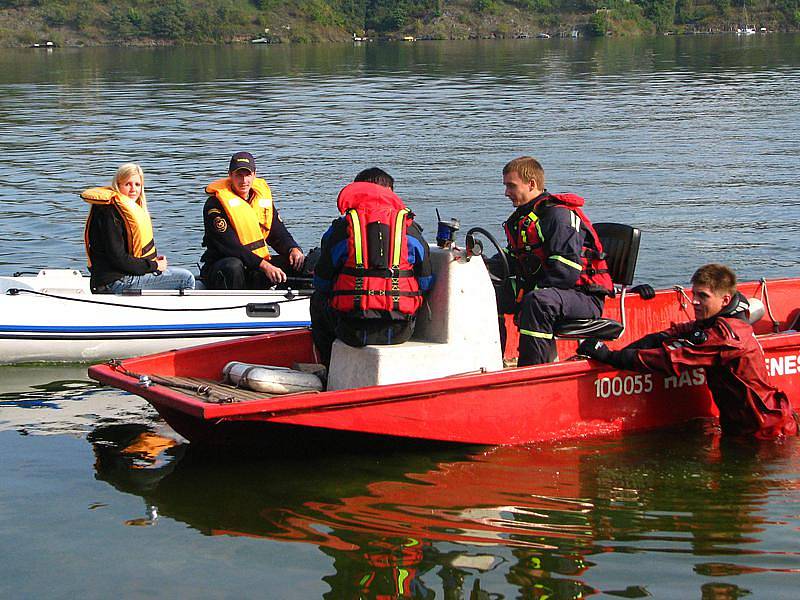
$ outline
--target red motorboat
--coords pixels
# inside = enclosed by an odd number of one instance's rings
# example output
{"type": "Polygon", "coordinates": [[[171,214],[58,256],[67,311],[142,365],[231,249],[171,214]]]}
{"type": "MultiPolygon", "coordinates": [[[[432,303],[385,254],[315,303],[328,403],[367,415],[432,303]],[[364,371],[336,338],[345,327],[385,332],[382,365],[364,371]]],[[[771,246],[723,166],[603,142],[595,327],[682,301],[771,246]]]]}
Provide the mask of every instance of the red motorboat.
{"type": "MultiPolygon", "coordinates": [[[[558,343],[560,362],[524,368],[504,367],[496,324],[496,306],[492,285],[483,261],[470,256],[471,250],[433,248],[432,257],[438,281],[419,316],[413,340],[402,345],[353,348],[336,341],[326,390],[272,396],[231,385],[222,372],[230,361],[286,368],[317,361],[309,329],[263,335],[97,365],[88,370],[92,378],[146,398],[176,431],[193,442],[216,445],[336,446],[349,439],[395,442],[399,439],[493,445],[521,444],[678,426],[694,419],[717,416],[702,368],[674,377],[620,371],[575,357],[576,338],[603,335],[621,321],[625,331],[609,345],[618,348],[644,335],[693,318],[691,302],[682,288],[660,290],[651,301],[625,294],[624,286],[632,282],[636,251],[620,264],[609,264],[622,291],[607,301],[604,320],[567,324],[558,343]]],[[[800,398],[800,334],[794,331],[800,293],[800,278],[740,284],[740,292],[763,303],[765,316],[755,323],[773,381],[791,397],[800,398]]]]}

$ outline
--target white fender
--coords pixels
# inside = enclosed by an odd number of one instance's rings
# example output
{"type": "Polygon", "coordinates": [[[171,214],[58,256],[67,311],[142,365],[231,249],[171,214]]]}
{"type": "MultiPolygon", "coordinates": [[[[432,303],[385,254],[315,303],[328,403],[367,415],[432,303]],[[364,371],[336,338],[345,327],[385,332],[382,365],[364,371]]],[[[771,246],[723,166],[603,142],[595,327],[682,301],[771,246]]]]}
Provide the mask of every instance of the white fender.
{"type": "Polygon", "coordinates": [[[749,307],[748,316],[748,320],[751,325],[756,323],[764,316],[765,312],[765,307],[762,301],[756,298],[748,298],[749,307]]]}
{"type": "Polygon", "coordinates": [[[232,361],[225,365],[223,373],[227,380],[240,387],[256,391],[274,394],[287,394],[305,392],[320,391],[324,389],[323,383],[317,375],[283,367],[251,364],[236,361],[232,361]]]}

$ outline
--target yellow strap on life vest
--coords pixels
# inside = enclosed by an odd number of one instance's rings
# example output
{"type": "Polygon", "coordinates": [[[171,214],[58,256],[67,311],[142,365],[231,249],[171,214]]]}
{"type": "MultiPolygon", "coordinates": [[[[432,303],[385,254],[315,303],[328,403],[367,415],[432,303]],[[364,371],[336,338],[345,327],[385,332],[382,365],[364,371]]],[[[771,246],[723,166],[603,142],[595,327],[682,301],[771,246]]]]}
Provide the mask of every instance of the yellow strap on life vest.
{"type": "Polygon", "coordinates": [[[364,268],[362,231],[359,217],[356,209],[351,209],[347,212],[350,216],[353,228],[354,241],[353,241],[355,254],[354,258],[357,268],[364,268]]]}
{"type": "Polygon", "coordinates": [[[406,216],[410,211],[405,208],[399,211],[395,220],[393,240],[393,245],[392,268],[397,269],[399,268],[401,256],[402,238],[406,216]]]}
{"type": "Polygon", "coordinates": [[[274,212],[271,190],[265,180],[258,178],[254,179],[251,187],[252,197],[249,202],[238,196],[231,188],[229,178],[223,178],[213,182],[206,187],[206,192],[217,197],[224,209],[241,244],[260,257],[267,259],[270,255],[266,240],[271,228],[274,212]]]}
{"type": "MultiPolygon", "coordinates": [[[[151,219],[147,210],[135,201],[109,187],[99,187],[85,190],[80,197],[91,205],[113,205],[121,217],[125,226],[128,251],[133,257],[140,258],[153,259],[158,255],[155,246],[151,219]]],[[[92,212],[90,207],[84,233],[84,238],[89,267],[91,266],[89,235],[89,229],[92,212]]]]}

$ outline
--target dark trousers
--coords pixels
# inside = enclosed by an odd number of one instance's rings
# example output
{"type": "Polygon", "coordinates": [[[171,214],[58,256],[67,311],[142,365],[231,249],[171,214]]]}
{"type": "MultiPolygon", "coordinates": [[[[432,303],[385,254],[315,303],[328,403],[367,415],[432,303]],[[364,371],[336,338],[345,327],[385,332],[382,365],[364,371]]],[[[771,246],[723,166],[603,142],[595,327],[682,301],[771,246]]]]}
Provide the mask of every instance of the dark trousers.
{"type": "Polygon", "coordinates": [[[311,298],[310,309],[312,328],[312,337],[320,357],[320,362],[326,366],[330,365],[333,342],[338,339],[353,347],[360,347],[368,345],[387,345],[400,344],[408,341],[413,333],[415,322],[415,318],[399,320],[388,318],[380,318],[360,319],[350,318],[330,307],[328,297],[316,292],[311,298]]]}
{"type": "Polygon", "coordinates": [[[545,288],[527,293],[523,298],[518,317],[519,329],[519,350],[518,367],[553,362],[556,357],[556,345],[553,333],[555,325],[559,320],[590,318],[599,318],[602,314],[604,301],[601,297],[587,294],[573,289],[565,290],[554,288],[545,288]]]}
{"type": "MultiPolygon", "coordinates": [[[[273,283],[269,281],[264,273],[259,268],[253,269],[247,268],[239,258],[233,257],[225,257],[205,266],[202,270],[203,283],[207,288],[219,290],[266,289],[273,287],[273,283]]],[[[301,275],[289,266],[287,257],[280,255],[271,255],[270,260],[273,265],[282,269],[289,276],[296,276],[301,275]]]]}

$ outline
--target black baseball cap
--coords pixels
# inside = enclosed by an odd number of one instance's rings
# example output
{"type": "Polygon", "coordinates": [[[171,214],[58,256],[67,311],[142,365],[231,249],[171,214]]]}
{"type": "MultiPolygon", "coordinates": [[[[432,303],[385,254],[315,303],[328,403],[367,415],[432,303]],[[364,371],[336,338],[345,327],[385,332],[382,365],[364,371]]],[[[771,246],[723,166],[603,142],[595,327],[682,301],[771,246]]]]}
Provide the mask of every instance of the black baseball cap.
{"type": "Polygon", "coordinates": [[[229,173],[232,173],[237,170],[242,169],[246,169],[252,173],[256,173],[256,166],[254,156],[247,152],[237,152],[232,157],[229,166],[229,173]]]}

